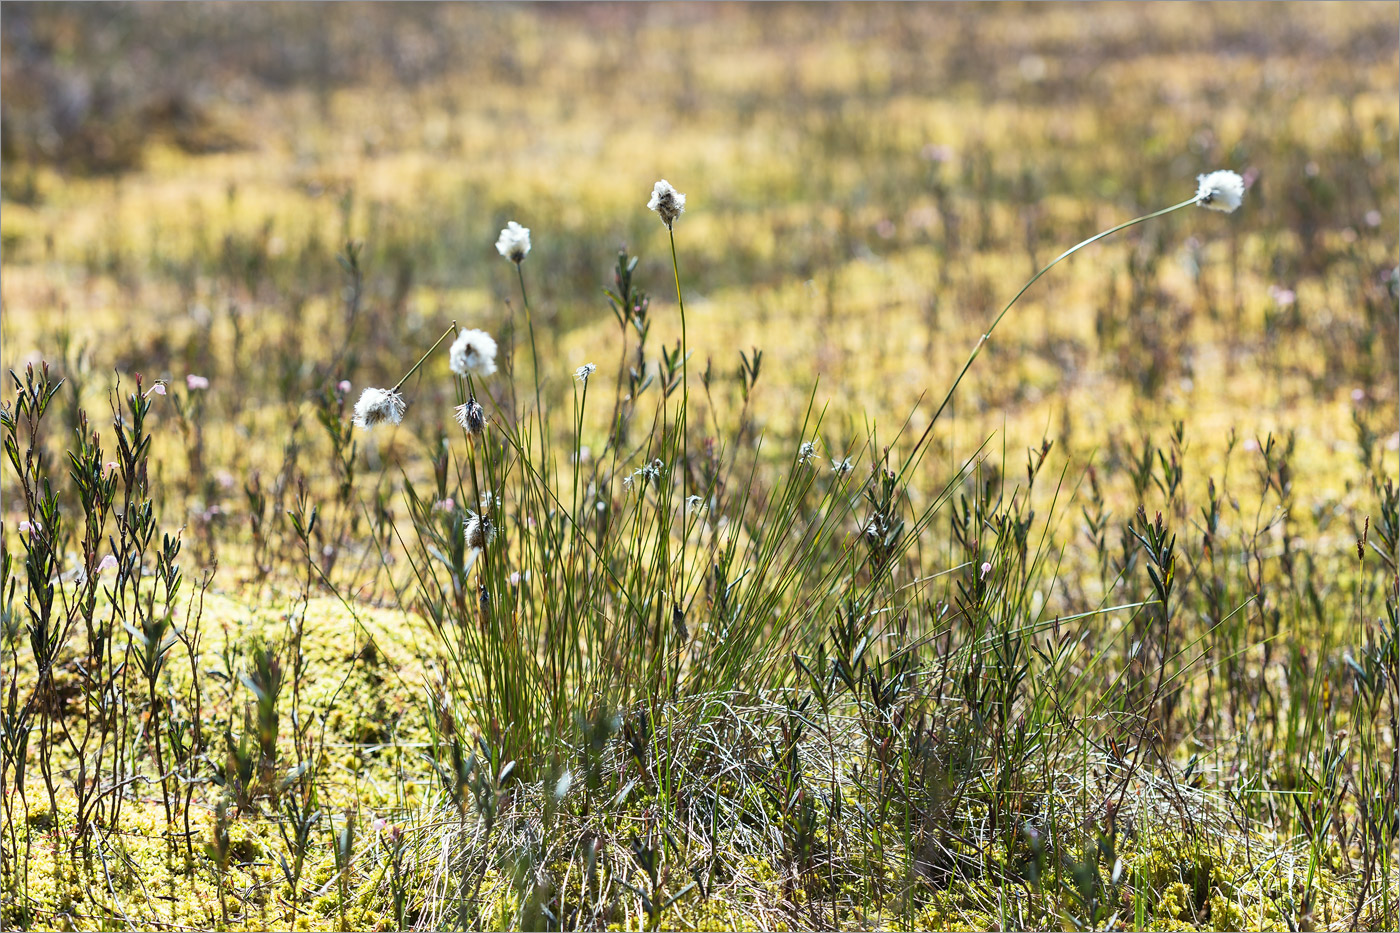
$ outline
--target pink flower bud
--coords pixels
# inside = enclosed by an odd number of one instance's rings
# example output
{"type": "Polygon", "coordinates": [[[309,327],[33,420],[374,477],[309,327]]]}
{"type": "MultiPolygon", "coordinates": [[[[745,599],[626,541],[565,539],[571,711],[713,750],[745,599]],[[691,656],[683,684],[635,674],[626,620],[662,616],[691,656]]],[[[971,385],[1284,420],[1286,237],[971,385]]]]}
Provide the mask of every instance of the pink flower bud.
{"type": "Polygon", "coordinates": [[[352,387],[350,380],[342,380],[337,385],[337,389],[341,394],[349,393],[352,387]]]}
{"type": "Polygon", "coordinates": [[[119,563],[116,557],[111,554],[107,554],[100,561],[96,569],[99,574],[107,570],[119,568],[119,563]]]}
{"type": "Polygon", "coordinates": [[[979,579],[983,579],[992,568],[992,564],[989,562],[983,562],[980,568],[980,575],[979,579]]]}

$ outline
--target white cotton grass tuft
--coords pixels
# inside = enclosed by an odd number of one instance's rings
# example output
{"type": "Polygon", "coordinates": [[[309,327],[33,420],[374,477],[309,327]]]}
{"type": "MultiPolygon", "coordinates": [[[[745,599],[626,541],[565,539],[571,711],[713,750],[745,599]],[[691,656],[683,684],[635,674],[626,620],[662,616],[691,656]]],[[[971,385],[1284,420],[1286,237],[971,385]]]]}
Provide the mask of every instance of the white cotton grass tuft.
{"type": "Polygon", "coordinates": [[[808,441],[803,443],[799,449],[798,456],[798,461],[799,465],[806,465],[812,461],[816,456],[816,445],[812,442],[808,441]]]}
{"type": "Polygon", "coordinates": [[[586,383],[591,375],[597,370],[596,364],[590,362],[579,367],[575,372],[575,379],[581,382],[586,383]]]}
{"type": "Polygon", "coordinates": [[[497,343],[489,334],[480,330],[463,330],[450,347],[450,367],[453,373],[464,376],[470,375],[489,376],[496,372],[497,343]]]}
{"type": "Polygon", "coordinates": [[[1199,206],[1228,213],[1240,208],[1245,190],[1244,180],[1238,173],[1227,170],[1221,170],[1198,176],[1198,188],[1195,201],[1199,206]]]}
{"type": "Polygon", "coordinates": [[[831,460],[833,472],[839,476],[843,476],[854,469],[854,463],[848,458],[844,458],[839,461],[833,459],[831,460]]]}
{"type": "Polygon", "coordinates": [[[473,396],[465,404],[458,406],[454,409],[454,417],[458,424],[471,435],[478,436],[483,435],[486,424],[486,416],[483,408],[473,396]]]}
{"type": "Polygon", "coordinates": [[[650,210],[656,211],[667,227],[672,228],[674,221],[684,212],[686,201],[686,196],[678,191],[667,181],[663,179],[655,183],[651,198],[647,205],[650,210]]]}
{"type": "Polygon", "coordinates": [[[385,422],[399,424],[406,408],[406,403],[401,394],[394,390],[370,387],[364,390],[354,408],[353,423],[360,427],[369,428],[385,422]]]}
{"type": "MultiPolygon", "coordinates": [[[[659,458],[644,465],[633,472],[632,477],[641,477],[644,483],[659,484],[665,465],[659,458]]],[[[630,487],[631,483],[624,479],[624,487],[630,487]]]]}
{"type": "Polygon", "coordinates": [[[509,221],[507,227],[503,228],[496,243],[496,247],[500,255],[519,265],[531,250],[530,235],[530,229],[522,226],[515,221],[509,221]]]}
{"type": "Polygon", "coordinates": [[[464,525],[465,542],[468,547],[483,550],[494,542],[496,535],[496,527],[488,515],[480,514],[469,510],[464,525]]]}

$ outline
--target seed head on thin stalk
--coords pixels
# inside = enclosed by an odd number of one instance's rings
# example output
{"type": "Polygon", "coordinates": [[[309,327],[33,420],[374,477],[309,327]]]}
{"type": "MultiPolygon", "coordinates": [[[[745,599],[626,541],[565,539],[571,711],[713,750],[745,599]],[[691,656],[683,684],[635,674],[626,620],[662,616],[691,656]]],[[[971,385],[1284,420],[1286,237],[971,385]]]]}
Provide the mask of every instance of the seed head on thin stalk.
{"type": "MultiPolygon", "coordinates": [[[[541,449],[546,449],[548,445],[548,413],[542,402],[541,375],[536,339],[533,324],[533,317],[523,274],[523,261],[530,250],[530,230],[511,220],[502,231],[496,243],[497,251],[515,265],[530,341],[531,357],[541,449]]],[[[490,369],[494,371],[495,344],[492,340],[492,361],[490,369]]]]}
{"type": "MultiPolygon", "coordinates": [[[[681,328],[682,398],[680,415],[677,422],[682,448],[681,492],[683,498],[688,497],[689,459],[688,444],[688,343],[684,300],[680,282],[674,230],[674,222],[684,211],[687,197],[678,191],[664,178],[655,183],[648,205],[649,209],[656,211],[667,228],[670,242],[677,299],[681,328]]],[[[680,579],[686,579],[686,549],[683,543],[679,553],[680,579]]]]}
{"type": "Polygon", "coordinates": [[[503,228],[497,241],[496,246],[501,256],[517,264],[521,263],[530,251],[531,247],[529,228],[524,227],[515,221],[510,221],[506,228],[503,228]]]}
{"type": "Polygon", "coordinates": [[[668,229],[672,229],[675,220],[685,211],[686,196],[678,191],[667,181],[663,179],[655,183],[651,198],[648,203],[648,209],[656,211],[668,229]]]}
{"type": "Polygon", "coordinates": [[[974,346],[969,356],[920,437],[911,450],[900,472],[902,477],[909,470],[923,445],[929,437],[940,416],[950,403],[957,388],[1001,321],[1016,303],[1036,281],[1057,264],[1081,249],[1115,233],[1149,220],[1157,218],[1189,206],[1197,205],[1229,213],[1235,211],[1242,202],[1245,187],[1242,177],[1229,170],[1221,170],[1198,176],[1198,189],[1194,196],[1172,206],[1135,218],[1096,234],[1064,251],[1025,283],[993,320],[974,346]]]}
{"type": "Polygon", "coordinates": [[[486,416],[483,408],[473,395],[467,402],[454,408],[454,417],[458,424],[472,436],[481,436],[484,432],[486,424],[486,416]]]}
{"type": "Polygon", "coordinates": [[[389,389],[371,387],[364,390],[355,406],[352,422],[357,426],[367,428],[387,422],[397,425],[401,422],[407,404],[399,390],[456,327],[455,321],[393,387],[389,389]]]}
{"type": "Polygon", "coordinates": [[[450,347],[450,370],[459,375],[491,376],[497,369],[495,360],[498,348],[495,340],[484,331],[475,329],[462,331],[450,347]]]}
{"type": "Polygon", "coordinates": [[[356,426],[367,428],[387,422],[396,425],[400,423],[406,408],[406,403],[402,395],[396,390],[370,387],[363,391],[354,408],[353,422],[356,426]]]}
{"type": "Polygon", "coordinates": [[[495,541],[496,533],[496,528],[489,515],[469,510],[464,525],[465,542],[468,547],[483,550],[495,541]]]}
{"type": "Polygon", "coordinates": [[[1198,205],[1213,210],[1229,213],[1234,211],[1241,205],[1245,189],[1244,179],[1238,174],[1228,170],[1219,170],[1211,173],[1198,175],[1198,189],[1195,200],[1198,205]]]}

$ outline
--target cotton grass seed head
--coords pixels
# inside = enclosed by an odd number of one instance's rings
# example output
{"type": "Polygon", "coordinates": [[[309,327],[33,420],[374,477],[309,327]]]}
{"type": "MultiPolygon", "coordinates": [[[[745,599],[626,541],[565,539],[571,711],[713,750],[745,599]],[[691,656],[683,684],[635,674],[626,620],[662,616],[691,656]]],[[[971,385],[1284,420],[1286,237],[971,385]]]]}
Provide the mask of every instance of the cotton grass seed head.
{"type": "Polygon", "coordinates": [[[853,462],[848,458],[844,458],[839,461],[834,459],[831,461],[833,472],[840,476],[850,473],[854,468],[853,462]]]}
{"type": "Polygon", "coordinates": [[[468,516],[464,524],[465,543],[468,547],[483,550],[495,541],[496,529],[494,524],[488,515],[468,511],[468,516]]]}
{"type": "Polygon", "coordinates": [[[646,483],[650,483],[654,485],[658,485],[660,481],[665,465],[662,460],[658,458],[644,465],[640,468],[634,471],[632,475],[635,477],[639,476],[646,483]]]}
{"type": "Polygon", "coordinates": [[[590,362],[583,365],[575,371],[575,378],[582,383],[586,383],[589,377],[595,372],[597,368],[596,364],[590,362]]]}
{"type": "Polygon", "coordinates": [[[648,208],[657,212],[667,227],[672,228],[674,221],[684,212],[686,201],[686,196],[678,191],[667,181],[663,179],[655,183],[651,198],[648,203],[648,208]]]}
{"type": "Polygon", "coordinates": [[[371,387],[364,390],[354,408],[353,423],[358,426],[368,428],[387,422],[398,425],[401,421],[407,405],[399,391],[371,387]]]}
{"type": "Polygon", "coordinates": [[[814,443],[809,441],[803,443],[799,449],[798,456],[798,463],[801,465],[806,465],[816,457],[816,447],[814,443]]]}
{"type": "Polygon", "coordinates": [[[1228,213],[1240,207],[1245,190],[1244,180],[1239,174],[1228,170],[1221,170],[1206,174],[1199,175],[1196,202],[1199,206],[1228,213]]]}
{"type": "Polygon", "coordinates": [[[510,221],[507,226],[503,228],[497,241],[496,246],[500,255],[517,264],[521,263],[531,250],[530,230],[514,221],[510,221]]]}
{"type": "Polygon", "coordinates": [[[454,417],[458,424],[472,436],[479,436],[483,434],[486,424],[486,416],[483,408],[473,396],[465,404],[458,406],[454,409],[454,417]]]}
{"type": "Polygon", "coordinates": [[[497,353],[497,344],[489,334],[480,330],[465,330],[460,333],[450,348],[450,368],[454,373],[464,376],[470,375],[489,376],[496,372],[495,358],[497,353]]]}

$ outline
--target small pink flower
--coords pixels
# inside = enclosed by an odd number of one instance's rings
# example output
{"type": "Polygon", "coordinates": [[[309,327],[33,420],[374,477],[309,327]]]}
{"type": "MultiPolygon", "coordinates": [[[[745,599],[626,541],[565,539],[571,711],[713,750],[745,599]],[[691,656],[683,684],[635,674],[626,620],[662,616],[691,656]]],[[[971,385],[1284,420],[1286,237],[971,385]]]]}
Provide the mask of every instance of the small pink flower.
{"type": "Polygon", "coordinates": [[[376,832],[381,832],[389,825],[387,820],[381,817],[374,819],[371,823],[371,829],[376,832]]]}
{"type": "Polygon", "coordinates": [[[1352,390],[1350,397],[1353,402],[1358,404],[1365,400],[1366,394],[1364,390],[1360,388],[1352,390]]]}
{"type": "Polygon", "coordinates": [[[1365,216],[1365,221],[1368,226],[1373,227],[1377,227],[1381,224],[1382,216],[1380,212],[1376,210],[1369,210],[1365,216]]]}
{"type": "Polygon", "coordinates": [[[153,393],[160,396],[166,396],[166,388],[164,384],[160,382],[156,382],[145,394],[146,397],[153,393]]]}
{"type": "Polygon", "coordinates": [[[980,568],[980,575],[979,579],[984,579],[988,572],[990,572],[992,568],[992,564],[989,562],[983,562],[980,568]]]}
{"type": "Polygon", "coordinates": [[[1243,450],[1254,452],[1260,449],[1258,441],[1252,438],[1246,440],[1243,444],[1243,450]]]}
{"type": "Polygon", "coordinates": [[[117,558],[111,554],[107,554],[100,561],[96,569],[97,573],[101,573],[111,569],[116,569],[120,566],[117,558]]]}
{"type": "Polygon", "coordinates": [[[509,581],[512,586],[518,586],[521,579],[521,575],[519,571],[515,571],[510,574],[509,581]]]}
{"type": "Polygon", "coordinates": [[[1274,300],[1279,306],[1284,307],[1292,305],[1296,299],[1296,295],[1293,290],[1270,285],[1269,289],[1269,293],[1274,300]]]}
{"type": "Polygon", "coordinates": [[[455,501],[451,496],[434,503],[433,508],[436,511],[451,511],[455,506],[455,501]]]}
{"type": "Polygon", "coordinates": [[[21,532],[32,532],[42,530],[42,523],[38,522],[31,522],[27,520],[21,520],[18,526],[18,530],[21,532]]]}
{"type": "Polygon", "coordinates": [[[350,380],[342,380],[337,385],[337,390],[343,394],[349,393],[352,387],[350,380]]]}
{"type": "Polygon", "coordinates": [[[104,468],[104,472],[109,473],[115,471],[118,467],[118,463],[114,461],[110,461],[105,464],[104,468]]]}
{"type": "Polygon", "coordinates": [[[921,152],[922,157],[928,161],[936,163],[945,163],[951,161],[953,155],[953,151],[951,147],[946,145],[930,143],[924,146],[921,152]]]}
{"type": "Polygon", "coordinates": [[[209,389],[209,380],[205,377],[193,374],[187,374],[186,381],[188,390],[192,391],[209,389]]]}

